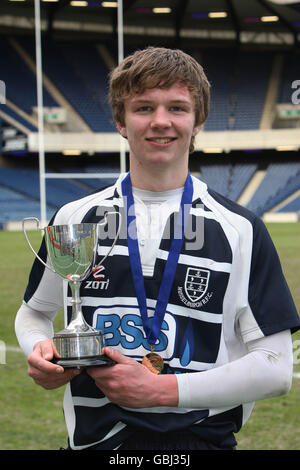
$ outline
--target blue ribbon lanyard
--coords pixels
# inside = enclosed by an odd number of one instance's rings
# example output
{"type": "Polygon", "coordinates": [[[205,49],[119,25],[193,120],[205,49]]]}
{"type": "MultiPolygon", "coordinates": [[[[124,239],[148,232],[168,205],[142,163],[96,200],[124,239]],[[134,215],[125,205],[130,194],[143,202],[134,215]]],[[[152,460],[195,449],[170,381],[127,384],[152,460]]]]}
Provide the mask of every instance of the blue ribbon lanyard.
{"type": "Polygon", "coordinates": [[[129,255],[133,280],[144,329],[149,344],[153,346],[156,342],[160,334],[161,326],[166,310],[177,266],[178,260],[181,250],[185,232],[185,228],[188,220],[193,194],[193,183],[190,173],[188,173],[180,205],[180,210],[177,219],[174,234],[164,272],[155,309],[152,326],[149,326],[149,320],[147,310],[147,305],[145,288],[137,237],[136,220],[130,175],[129,172],[122,182],[122,191],[124,198],[125,209],[127,225],[127,236],[129,255]]]}

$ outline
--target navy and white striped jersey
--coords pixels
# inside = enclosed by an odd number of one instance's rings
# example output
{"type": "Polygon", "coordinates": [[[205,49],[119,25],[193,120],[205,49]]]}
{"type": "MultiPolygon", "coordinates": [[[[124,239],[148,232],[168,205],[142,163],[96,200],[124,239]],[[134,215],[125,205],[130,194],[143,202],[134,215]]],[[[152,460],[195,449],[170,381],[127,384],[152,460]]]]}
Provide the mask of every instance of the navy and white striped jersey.
{"type": "MultiPolygon", "coordinates": [[[[161,331],[155,350],[164,358],[164,374],[196,373],[220,366],[246,355],[246,342],[287,329],[295,330],[300,327],[300,320],[284,277],[275,248],[262,221],[249,211],[207,188],[206,184],[193,177],[194,190],[188,225],[161,331]]],[[[126,408],[111,403],[102,393],[88,374],[82,373],[67,384],[64,401],[64,410],[71,448],[81,449],[97,444],[98,449],[115,449],[127,438],[142,428],[159,432],[187,429],[219,446],[235,446],[234,435],[249,418],[254,404],[248,403],[229,408],[207,409],[191,409],[168,407],[140,409],[126,408]]],[[[106,189],[65,205],[56,214],[50,224],[69,224],[85,222],[99,223],[105,212],[122,213],[122,227],[119,239],[100,269],[83,282],[81,288],[82,308],[87,322],[105,333],[106,344],[139,361],[150,349],[145,336],[132,278],[125,233],[124,206],[121,190],[122,174],[116,184],[106,189]]],[[[70,320],[71,300],[66,283],[36,260],[33,266],[24,299],[32,309],[51,312],[65,306],[66,321],[70,320]]],[[[155,257],[153,276],[144,277],[149,318],[153,315],[171,240],[176,214],[171,213],[155,257]]],[[[106,253],[112,242],[104,228],[98,248],[99,258],[106,253]]],[[[119,224],[116,216],[108,215],[110,226],[119,224]]],[[[43,241],[39,254],[45,260],[47,255],[43,241]]]]}

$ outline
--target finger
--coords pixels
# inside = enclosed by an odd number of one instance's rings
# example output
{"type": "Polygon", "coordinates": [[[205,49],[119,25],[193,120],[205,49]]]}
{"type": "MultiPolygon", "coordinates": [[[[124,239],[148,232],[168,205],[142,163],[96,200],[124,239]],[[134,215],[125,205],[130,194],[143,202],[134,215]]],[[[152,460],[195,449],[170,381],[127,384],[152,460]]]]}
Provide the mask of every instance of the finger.
{"type": "MultiPolygon", "coordinates": [[[[43,359],[47,360],[45,361],[52,361],[53,358],[60,358],[60,356],[53,342],[53,340],[47,340],[49,341],[44,341],[40,343],[39,342],[39,347],[40,353],[43,359]]],[[[65,369],[61,366],[57,365],[53,362],[56,367],[56,372],[59,373],[63,373],[65,369]]],[[[49,369],[46,364],[42,364],[41,363],[42,367],[47,367],[48,370],[54,371],[54,369],[51,365],[51,368],[49,369]]],[[[51,362],[49,363],[52,364],[51,362]]]]}
{"type": "Polygon", "coordinates": [[[28,371],[29,376],[37,383],[44,386],[47,385],[51,385],[51,387],[56,386],[62,385],[70,381],[76,376],[82,372],[81,370],[77,369],[67,369],[65,370],[61,368],[63,371],[63,373],[59,372],[55,369],[46,371],[34,368],[35,367],[30,367],[28,371]]]}
{"type": "Polygon", "coordinates": [[[54,355],[55,357],[59,357],[58,353],[51,339],[50,341],[47,341],[40,343],[40,350],[41,354],[44,359],[49,361],[53,359],[54,355]]]}
{"type": "Polygon", "coordinates": [[[39,346],[28,356],[28,362],[30,369],[34,370],[36,369],[42,372],[48,373],[51,372],[55,372],[59,374],[63,373],[64,371],[63,367],[49,361],[53,358],[53,353],[45,351],[44,352],[40,349],[42,349],[41,345],[37,345],[39,346]],[[45,355],[51,359],[45,359],[44,357],[45,355]]]}
{"type": "Polygon", "coordinates": [[[37,371],[46,375],[50,373],[61,374],[65,373],[64,372],[64,368],[63,367],[49,361],[42,358],[38,358],[40,359],[32,360],[28,360],[29,365],[29,369],[30,371],[34,371],[35,374],[37,371]]]}
{"type": "Polygon", "coordinates": [[[125,356],[115,349],[108,347],[104,347],[102,351],[103,351],[104,354],[117,363],[122,364],[129,364],[135,362],[133,363],[137,362],[133,359],[129,357],[125,356]]]}

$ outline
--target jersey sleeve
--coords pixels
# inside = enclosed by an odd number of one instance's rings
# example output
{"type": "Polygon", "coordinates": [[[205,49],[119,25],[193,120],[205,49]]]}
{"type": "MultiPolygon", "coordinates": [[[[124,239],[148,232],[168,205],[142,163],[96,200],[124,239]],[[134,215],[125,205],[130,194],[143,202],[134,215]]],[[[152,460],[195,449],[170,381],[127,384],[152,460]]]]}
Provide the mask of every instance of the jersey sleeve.
{"type": "Polygon", "coordinates": [[[239,323],[240,329],[244,342],[246,342],[276,333],[289,328],[293,333],[300,328],[300,320],[290,291],[283,273],[279,257],[265,225],[259,218],[256,218],[253,224],[253,243],[249,281],[248,298],[248,305],[242,312],[239,317],[239,323]]]}

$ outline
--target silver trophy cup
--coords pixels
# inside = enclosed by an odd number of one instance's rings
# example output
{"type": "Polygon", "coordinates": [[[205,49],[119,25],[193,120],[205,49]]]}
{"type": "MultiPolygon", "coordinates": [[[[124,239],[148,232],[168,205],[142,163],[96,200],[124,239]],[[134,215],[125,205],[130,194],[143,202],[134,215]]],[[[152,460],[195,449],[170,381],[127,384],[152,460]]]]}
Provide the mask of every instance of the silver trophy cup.
{"type": "Polygon", "coordinates": [[[34,250],[28,238],[25,227],[26,222],[34,221],[40,229],[40,220],[34,217],[23,219],[23,231],[28,244],[35,255],[44,266],[68,281],[72,294],[72,313],[71,320],[67,327],[54,335],[53,341],[60,358],[54,358],[54,362],[66,368],[73,367],[77,368],[113,364],[111,360],[101,352],[105,342],[103,332],[92,327],[85,321],[82,311],[80,293],[80,284],[91,274],[93,270],[100,266],[113,249],[119,234],[121,223],[113,243],[108,252],[96,266],[95,263],[98,241],[99,226],[107,224],[107,219],[105,215],[104,221],[98,224],[89,223],[49,226],[41,229],[44,234],[48,256],[52,266],[45,263],[34,250]]]}

